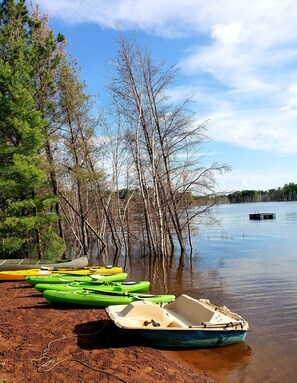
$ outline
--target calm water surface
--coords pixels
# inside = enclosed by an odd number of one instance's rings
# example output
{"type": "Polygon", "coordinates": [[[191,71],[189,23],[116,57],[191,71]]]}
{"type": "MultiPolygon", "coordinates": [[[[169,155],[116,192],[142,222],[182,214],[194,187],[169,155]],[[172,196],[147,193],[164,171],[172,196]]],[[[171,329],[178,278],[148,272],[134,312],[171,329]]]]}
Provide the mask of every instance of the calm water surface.
{"type": "Polygon", "coordinates": [[[199,236],[195,237],[195,254],[191,265],[189,261],[182,270],[171,267],[170,272],[162,270],[148,274],[147,264],[135,269],[126,268],[132,278],[150,278],[153,292],[171,292],[177,295],[186,293],[196,298],[207,298],[217,305],[224,305],[243,316],[249,322],[251,329],[244,343],[215,349],[187,351],[167,351],[172,357],[181,358],[193,367],[210,372],[219,377],[223,382],[234,383],[264,382],[271,383],[292,383],[297,381],[297,216],[297,202],[285,202],[281,203],[261,203],[222,205],[216,209],[216,216],[221,221],[216,226],[205,226],[199,236]],[[266,212],[277,214],[275,220],[249,221],[249,213],[266,212]]]}

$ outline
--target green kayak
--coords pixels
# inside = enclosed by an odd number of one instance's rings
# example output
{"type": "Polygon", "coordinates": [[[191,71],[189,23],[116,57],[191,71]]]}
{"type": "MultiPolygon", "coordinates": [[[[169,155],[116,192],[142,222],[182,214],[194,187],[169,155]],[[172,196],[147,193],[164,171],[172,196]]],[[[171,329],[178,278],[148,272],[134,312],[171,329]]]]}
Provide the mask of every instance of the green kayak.
{"type": "Polygon", "coordinates": [[[122,282],[99,282],[72,282],[65,284],[59,283],[52,284],[46,283],[36,284],[35,287],[38,291],[42,292],[46,290],[67,291],[73,291],[78,289],[82,289],[95,291],[99,290],[100,291],[105,291],[109,292],[116,291],[126,291],[131,292],[148,291],[150,285],[150,281],[142,281],[134,282],[130,281],[122,282]]]}
{"type": "Polygon", "coordinates": [[[116,274],[91,274],[87,275],[57,274],[42,275],[34,276],[27,276],[25,279],[26,282],[33,286],[37,284],[43,284],[47,283],[52,284],[63,284],[73,282],[117,282],[124,281],[128,277],[128,273],[120,273],[116,274]]]}
{"type": "Polygon", "coordinates": [[[144,300],[153,302],[158,303],[167,303],[173,301],[176,297],[173,295],[160,295],[144,294],[121,292],[117,291],[111,292],[104,292],[84,290],[75,290],[71,292],[66,291],[46,290],[43,293],[43,295],[49,302],[57,304],[69,305],[73,305],[95,307],[107,307],[111,305],[129,304],[134,301],[144,300]]]}

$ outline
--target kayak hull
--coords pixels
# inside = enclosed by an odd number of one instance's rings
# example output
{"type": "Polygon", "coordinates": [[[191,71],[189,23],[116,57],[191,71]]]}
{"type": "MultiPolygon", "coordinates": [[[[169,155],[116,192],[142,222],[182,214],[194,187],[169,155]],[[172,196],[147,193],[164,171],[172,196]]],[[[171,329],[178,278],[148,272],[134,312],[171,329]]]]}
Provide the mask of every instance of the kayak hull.
{"type": "Polygon", "coordinates": [[[88,291],[83,291],[77,290],[72,292],[62,291],[48,290],[43,291],[43,297],[51,303],[62,305],[86,306],[91,307],[107,307],[111,305],[128,304],[134,301],[143,300],[158,303],[167,303],[173,301],[176,297],[173,295],[153,295],[145,294],[129,293],[128,295],[120,294],[96,293],[88,291]]]}
{"type": "Polygon", "coordinates": [[[86,256],[80,257],[76,259],[72,260],[71,259],[62,261],[39,260],[29,259],[0,259],[0,271],[24,270],[28,269],[32,269],[46,267],[55,267],[62,268],[60,267],[73,268],[78,268],[87,267],[89,262],[87,257],[86,256]]]}
{"type": "Polygon", "coordinates": [[[128,277],[128,273],[119,273],[115,274],[91,274],[87,275],[65,274],[53,274],[49,275],[27,276],[24,280],[32,286],[39,284],[52,284],[50,285],[56,284],[56,285],[60,284],[64,284],[74,282],[87,282],[91,283],[95,281],[99,283],[104,282],[119,282],[124,281],[128,277]]]}
{"type": "Polygon", "coordinates": [[[28,276],[33,276],[59,274],[59,273],[77,275],[87,275],[91,273],[94,274],[115,274],[123,272],[121,267],[109,267],[93,266],[89,268],[79,268],[75,269],[71,268],[57,268],[35,269],[20,270],[2,271],[0,273],[0,281],[7,281],[24,280],[28,276]]]}
{"type": "Polygon", "coordinates": [[[82,290],[108,292],[118,291],[137,292],[144,291],[148,291],[150,286],[150,281],[140,281],[138,282],[71,282],[67,284],[50,284],[46,283],[42,284],[36,284],[35,287],[39,292],[44,292],[45,290],[68,291],[72,291],[80,289],[82,290]]]}

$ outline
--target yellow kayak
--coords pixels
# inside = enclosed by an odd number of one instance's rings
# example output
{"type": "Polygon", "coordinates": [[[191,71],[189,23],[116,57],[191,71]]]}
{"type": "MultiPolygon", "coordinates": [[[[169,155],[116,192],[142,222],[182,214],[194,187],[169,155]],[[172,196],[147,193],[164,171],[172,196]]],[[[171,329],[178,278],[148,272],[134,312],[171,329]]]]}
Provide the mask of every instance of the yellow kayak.
{"type": "Polygon", "coordinates": [[[98,274],[115,274],[123,272],[121,267],[115,267],[109,266],[105,267],[101,266],[90,266],[92,267],[76,268],[78,269],[70,268],[50,268],[52,267],[44,268],[22,270],[18,270],[4,271],[0,272],[0,281],[7,281],[24,280],[27,276],[46,275],[58,273],[77,275],[98,274]]]}

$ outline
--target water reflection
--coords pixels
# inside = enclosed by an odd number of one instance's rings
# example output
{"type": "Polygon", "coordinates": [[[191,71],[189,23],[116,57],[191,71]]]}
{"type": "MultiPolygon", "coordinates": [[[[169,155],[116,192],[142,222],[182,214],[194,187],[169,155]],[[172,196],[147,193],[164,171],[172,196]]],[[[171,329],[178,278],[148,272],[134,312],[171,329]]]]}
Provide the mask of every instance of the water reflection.
{"type": "Polygon", "coordinates": [[[235,378],[246,373],[244,372],[248,365],[253,354],[252,348],[244,342],[235,345],[218,348],[187,351],[180,351],[176,353],[169,351],[165,353],[173,358],[180,359],[200,371],[206,371],[220,378],[225,378],[227,373],[228,375],[229,382],[240,382],[235,378]]]}
{"type": "Polygon", "coordinates": [[[197,250],[192,259],[187,259],[181,268],[177,260],[172,259],[166,264],[139,257],[131,258],[126,269],[132,279],[150,279],[152,293],[172,293],[178,295],[186,293],[196,298],[207,298],[218,306],[225,305],[245,318],[249,323],[252,330],[247,336],[245,343],[211,350],[186,351],[172,354],[184,359],[197,368],[218,373],[224,381],[229,383],[248,382],[276,382],[289,383],[297,381],[297,332],[295,323],[297,315],[297,201],[288,203],[277,203],[226,205],[218,208],[217,213],[220,223],[215,227],[206,227],[200,237],[194,238],[194,245],[197,250]],[[249,214],[256,210],[276,213],[276,220],[250,221],[249,214]]]}
{"type": "Polygon", "coordinates": [[[297,212],[287,212],[286,215],[286,220],[289,222],[297,222],[297,212]]]}
{"type": "Polygon", "coordinates": [[[189,293],[196,298],[215,298],[217,304],[221,304],[224,289],[225,281],[221,276],[218,268],[206,268],[202,266],[202,258],[198,255],[191,260],[186,260],[182,266],[180,265],[178,260],[172,259],[168,265],[161,262],[154,261],[149,264],[148,265],[146,260],[135,260],[133,267],[124,269],[132,279],[148,279],[151,283],[150,291],[153,293],[171,293],[177,295],[177,296],[184,293],[189,293]]]}

